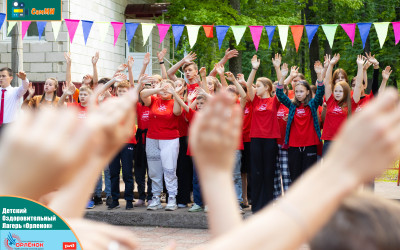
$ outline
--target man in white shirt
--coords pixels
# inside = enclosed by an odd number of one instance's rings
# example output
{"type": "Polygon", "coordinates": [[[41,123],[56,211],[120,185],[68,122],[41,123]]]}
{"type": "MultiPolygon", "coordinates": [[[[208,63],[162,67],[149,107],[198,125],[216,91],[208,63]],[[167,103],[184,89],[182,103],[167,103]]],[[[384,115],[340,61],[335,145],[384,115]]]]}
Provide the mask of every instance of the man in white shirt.
{"type": "Polygon", "coordinates": [[[22,80],[22,85],[18,87],[13,87],[10,85],[13,78],[13,71],[9,68],[1,68],[0,71],[0,130],[0,134],[4,127],[8,124],[14,121],[21,107],[21,99],[28,89],[29,85],[29,81],[26,77],[26,73],[22,71],[16,75],[22,80]]]}

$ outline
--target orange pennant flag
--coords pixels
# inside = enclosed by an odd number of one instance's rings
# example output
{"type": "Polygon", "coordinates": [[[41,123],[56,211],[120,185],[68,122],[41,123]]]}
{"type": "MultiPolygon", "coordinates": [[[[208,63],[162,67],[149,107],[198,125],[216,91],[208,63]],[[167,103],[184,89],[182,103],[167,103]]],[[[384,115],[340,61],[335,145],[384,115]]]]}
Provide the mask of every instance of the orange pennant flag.
{"type": "Polygon", "coordinates": [[[298,50],[303,33],[304,26],[302,25],[293,25],[291,26],[290,26],[293,37],[294,42],[295,44],[296,52],[298,52],[298,50]]]}
{"type": "Polygon", "coordinates": [[[207,38],[213,38],[213,25],[203,25],[204,30],[207,38]]]}

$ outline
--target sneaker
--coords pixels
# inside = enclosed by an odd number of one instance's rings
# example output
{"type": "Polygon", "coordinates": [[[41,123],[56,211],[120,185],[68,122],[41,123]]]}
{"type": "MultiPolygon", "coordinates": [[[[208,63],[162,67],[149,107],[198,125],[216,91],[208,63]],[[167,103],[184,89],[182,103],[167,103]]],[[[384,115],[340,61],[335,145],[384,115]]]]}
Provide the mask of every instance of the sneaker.
{"type": "Polygon", "coordinates": [[[138,201],[134,203],[134,207],[144,207],[145,205],[145,201],[140,199],[138,201]]]}
{"type": "Polygon", "coordinates": [[[108,206],[108,210],[117,209],[115,208],[120,208],[118,200],[113,200],[111,204],[108,206]]]}
{"type": "Polygon", "coordinates": [[[172,196],[169,196],[168,203],[166,207],[165,208],[166,211],[173,211],[177,209],[176,198],[172,196]]]}
{"type": "Polygon", "coordinates": [[[113,201],[112,196],[107,196],[106,201],[106,205],[109,206],[111,205],[113,201]]]}
{"type": "Polygon", "coordinates": [[[203,211],[203,208],[195,203],[194,203],[190,209],[187,211],[192,212],[199,212],[203,211]]]}
{"type": "Polygon", "coordinates": [[[180,208],[184,208],[188,207],[187,204],[178,204],[177,207],[180,208]]]}
{"type": "Polygon", "coordinates": [[[163,206],[161,204],[160,197],[156,196],[155,195],[152,199],[151,203],[148,205],[147,210],[152,210],[163,209],[163,206]]]}
{"type": "Polygon", "coordinates": [[[207,213],[208,211],[208,207],[206,206],[204,206],[204,213],[207,213]]]}
{"type": "Polygon", "coordinates": [[[93,209],[95,206],[94,201],[92,200],[90,200],[87,205],[86,209],[93,209]]]}
{"type": "Polygon", "coordinates": [[[128,200],[130,201],[126,201],[126,210],[132,210],[133,209],[133,205],[132,201],[128,200]]]}
{"type": "Polygon", "coordinates": [[[244,203],[245,202],[241,202],[240,204],[241,208],[249,208],[249,205],[244,203]]]}
{"type": "Polygon", "coordinates": [[[103,204],[102,198],[98,196],[94,196],[93,201],[94,201],[94,205],[98,205],[103,204]]]}

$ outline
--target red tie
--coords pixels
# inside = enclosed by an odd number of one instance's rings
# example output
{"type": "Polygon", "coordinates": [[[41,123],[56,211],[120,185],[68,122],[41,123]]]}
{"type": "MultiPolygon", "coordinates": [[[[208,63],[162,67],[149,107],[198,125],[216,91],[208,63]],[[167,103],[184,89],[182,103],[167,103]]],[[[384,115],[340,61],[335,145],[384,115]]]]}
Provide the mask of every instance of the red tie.
{"type": "Polygon", "coordinates": [[[0,116],[0,125],[1,127],[3,123],[4,113],[4,105],[5,91],[8,91],[5,89],[0,90],[2,91],[1,100],[0,116]]]}

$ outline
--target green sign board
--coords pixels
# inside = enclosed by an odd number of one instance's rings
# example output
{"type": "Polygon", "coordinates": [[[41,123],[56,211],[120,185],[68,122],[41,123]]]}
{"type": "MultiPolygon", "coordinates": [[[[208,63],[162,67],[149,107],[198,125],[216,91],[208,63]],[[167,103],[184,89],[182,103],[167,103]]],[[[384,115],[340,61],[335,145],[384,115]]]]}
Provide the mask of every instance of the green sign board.
{"type": "Polygon", "coordinates": [[[7,20],[10,21],[62,21],[62,0],[7,0],[7,20]]]}

